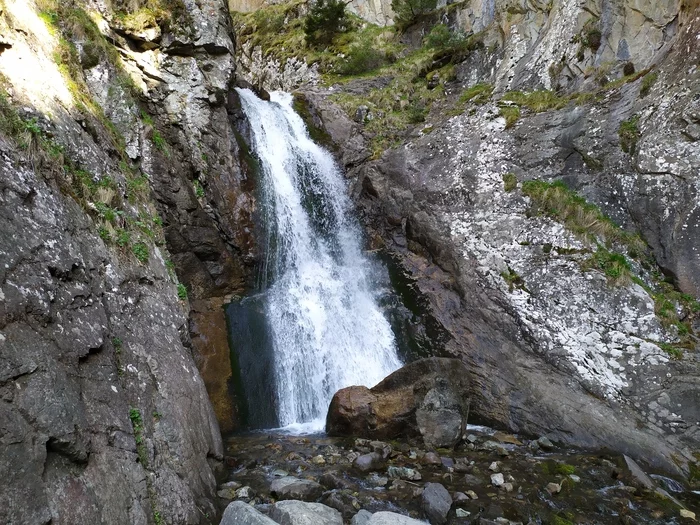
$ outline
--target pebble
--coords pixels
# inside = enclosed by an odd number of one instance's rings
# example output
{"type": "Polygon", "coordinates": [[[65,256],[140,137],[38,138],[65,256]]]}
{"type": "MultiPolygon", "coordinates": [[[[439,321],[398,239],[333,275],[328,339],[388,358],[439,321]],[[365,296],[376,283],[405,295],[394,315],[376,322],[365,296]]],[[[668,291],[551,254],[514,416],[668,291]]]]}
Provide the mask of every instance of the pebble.
{"type": "Polygon", "coordinates": [[[550,482],[546,487],[546,489],[551,495],[558,494],[561,490],[561,485],[556,483],[550,482]]]}
{"type": "Polygon", "coordinates": [[[489,469],[490,470],[494,472],[498,472],[500,469],[500,462],[496,461],[495,461],[490,464],[489,469]]]}
{"type": "Polygon", "coordinates": [[[499,487],[504,484],[505,481],[502,473],[491,474],[491,482],[493,486],[499,487]]]}
{"type": "Polygon", "coordinates": [[[314,457],[311,460],[312,463],[318,465],[322,465],[326,463],[325,459],[322,455],[318,455],[314,457]]]}
{"type": "Polygon", "coordinates": [[[457,508],[455,513],[457,518],[465,518],[469,516],[470,516],[471,513],[463,509],[459,508],[457,508]]]}
{"type": "Polygon", "coordinates": [[[478,495],[472,490],[468,490],[465,494],[471,499],[474,500],[478,499],[478,495]]]}
{"type": "Polygon", "coordinates": [[[544,450],[552,450],[554,447],[553,443],[552,443],[547,437],[543,436],[537,440],[538,445],[544,450]]]}
{"type": "Polygon", "coordinates": [[[695,513],[686,509],[681,509],[680,512],[680,516],[684,518],[689,518],[687,519],[695,520],[695,513]]]}

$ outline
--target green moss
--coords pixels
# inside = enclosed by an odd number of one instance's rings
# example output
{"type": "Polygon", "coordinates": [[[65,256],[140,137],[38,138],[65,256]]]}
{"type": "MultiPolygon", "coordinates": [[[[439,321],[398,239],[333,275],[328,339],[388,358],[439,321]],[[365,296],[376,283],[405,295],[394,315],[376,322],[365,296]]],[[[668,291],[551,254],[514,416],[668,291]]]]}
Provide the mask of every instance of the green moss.
{"type": "Polygon", "coordinates": [[[628,120],[621,122],[618,131],[620,146],[625,153],[634,154],[638,140],[640,137],[640,133],[638,128],[639,116],[636,115],[628,120]]]}
{"type": "Polygon", "coordinates": [[[132,245],[132,252],[139,262],[144,264],[148,262],[149,258],[149,252],[148,247],[144,242],[140,242],[132,245]]]}
{"type": "Polygon", "coordinates": [[[193,182],[193,189],[194,187],[195,196],[199,199],[205,198],[205,194],[204,189],[201,184],[200,181],[195,179],[193,182]]]}
{"type": "Polygon", "coordinates": [[[674,359],[682,359],[683,355],[683,350],[669,343],[659,343],[658,346],[671,357],[674,359]]]}
{"type": "Polygon", "coordinates": [[[489,84],[477,84],[465,90],[461,95],[459,99],[460,104],[470,103],[469,102],[481,105],[486,103],[490,100],[493,90],[493,85],[489,84]]]}
{"type": "Polygon", "coordinates": [[[131,421],[138,453],[139,460],[144,467],[148,467],[148,459],[144,436],[144,431],[143,420],[140,411],[136,408],[130,408],[129,413],[129,417],[131,421]]]}
{"type": "Polygon", "coordinates": [[[597,250],[588,261],[584,264],[584,268],[594,268],[602,271],[606,276],[611,284],[618,285],[623,285],[629,283],[631,279],[631,266],[626,257],[622,254],[608,251],[604,248],[599,246],[597,250]]]}
{"type": "Polygon", "coordinates": [[[179,299],[185,301],[188,297],[188,293],[186,288],[183,283],[178,283],[177,288],[177,294],[179,299]]]}
{"type": "Polygon", "coordinates": [[[564,463],[558,463],[555,468],[555,470],[557,474],[566,475],[570,475],[575,474],[576,470],[576,468],[572,465],[571,465],[564,463]]]}
{"type": "Polygon", "coordinates": [[[526,290],[525,285],[524,279],[516,272],[511,268],[509,266],[507,272],[502,272],[501,275],[508,285],[509,289],[509,292],[513,292],[514,289],[519,289],[526,290]]]}
{"type": "Polygon", "coordinates": [[[517,178],[514,173],[504,173],[502,177],[504,184],[504,189],[506,192],[510,192],[514,191],[517,187],[518,182],[517,178]]]}

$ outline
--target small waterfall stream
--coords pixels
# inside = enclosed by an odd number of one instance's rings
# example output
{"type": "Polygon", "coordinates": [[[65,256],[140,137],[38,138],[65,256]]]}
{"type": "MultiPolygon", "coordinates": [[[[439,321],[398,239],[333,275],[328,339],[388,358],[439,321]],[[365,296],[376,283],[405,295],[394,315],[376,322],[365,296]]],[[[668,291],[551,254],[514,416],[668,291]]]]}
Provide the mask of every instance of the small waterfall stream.
{"type": "Polygon", "coordinates": [[[359,227],[351,212],[351,206],[342,174],[330,155],[310,139],[303,120],[293,111],[291,94],[279,92],[271,93],[271,102],[261,101],[250,90],[238,89],[244,111],[250,123],[252,146],[261,167],[259,204],[264,232],[263,246],[265,258],[261,272],[261,291],[258,300],[265,319],[264,346],[269,344],[277,424],[304,432],[322,430],[331,397],[338,389],[352,385],[372,386],[401,366],[392,330],[377,303],[371,263],[363,253],[359,227]]]}

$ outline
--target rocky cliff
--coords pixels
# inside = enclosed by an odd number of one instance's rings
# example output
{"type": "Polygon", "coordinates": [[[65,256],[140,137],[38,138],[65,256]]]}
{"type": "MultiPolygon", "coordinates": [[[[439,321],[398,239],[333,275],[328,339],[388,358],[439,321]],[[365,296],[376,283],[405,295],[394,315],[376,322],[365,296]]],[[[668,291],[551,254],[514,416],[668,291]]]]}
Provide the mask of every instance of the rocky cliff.
{"type": "MultiPolygon", "coordinates": [[[[700,223],[698,219],[700,150],[698,142],[698,2],[564,2],[466,2],[451,4],[424,17],[401,33],[358,33],[380,51],[373,66],[359,80],[344,72],[362,42],[345,47],[347,57],[307,57],[329,86],[308,87],[319,78],[303,78],[285,87],[299,87],[310,125],[323,128],[338,145],[374,248],[384,249],[396,260],[419,298],[416,316],[429,324],[435,354],[461,357],[472,371],[472,415],[490,423],[583,446],[604,446],[633,455],[667,470],[687,473],[698,454],[698,320],[700,223]],[[435,43],[433,28],[440,23],[454,36],[435,43]]],[[[285,66],[284,59],[263,41],[247,41],[260,47],[259,61],[250,53],[242,59],[250,79],[265,82],[264,68],[285,66]]]]}
{"type": "Polygon", "coordinates": [[[233,126],[238,111],[228,98],[234,72],[232,34],[227,10],[220,0],[123,2],[3,0],[0,4],[0,213],[3,222],[0,231],[0,473],[0,521],[4,523],[207,523],[216,521],[215,487],[224,460],[220,428],[205,387],[209,388],[223,427],[230,430],[233,416],[227,382],[230,372],[225,321],[221,305],[227,295],[243,290],[253,255],[248,180],[238,161],[240,156],[233,126]]]}

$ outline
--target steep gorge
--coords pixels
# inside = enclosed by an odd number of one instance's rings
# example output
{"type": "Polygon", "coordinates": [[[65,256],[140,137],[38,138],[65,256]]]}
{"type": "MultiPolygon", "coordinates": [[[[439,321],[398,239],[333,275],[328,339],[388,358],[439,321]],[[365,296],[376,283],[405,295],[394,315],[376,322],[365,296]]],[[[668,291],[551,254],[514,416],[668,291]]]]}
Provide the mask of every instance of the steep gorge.
{"type": "MultiPolygon", "coordinates": [[[[278,56],[256,48],[248,33],[236,41],[224,0],[46,1],[0,0],[1,149],[0,164],[0,450],[0,521],[11,523],[208,523],[217,521],[215,490],[224,455],[221,436],[237,427],[223,305],[251,289],[258,260],[254,166],[246,143],[248,126],[233,88],[238,79],[273,88],[296,89],[308,123],[338,146],[371,247],[390,256],[414,294],[416,327],[437,355],[458,357],[469,366],[473,414],[484,422],[577,445],[611,448],[685,477],[700,451],[700,388],[698,384],[699,211],[700,21],[697,2],[507,1],[453,3],[401,35],[402,45],[415,49],[435,22],[478,35],[481,43],[453,63],[422,71],[417,92],[434,94],[421,122],[386,133],[395,141],[390,149],[380,142],[382,118],[419,101],[399,88],[387,109],[381,90],[394,88],[391,69],[323,87],[323,69],[286,50],[278,56]],[[652,258],[634,252],[617,228],[592,237],[572,232],[556,212],[538,210],[533,180],[563,180],[629,232],[640,232],[652,258]],[[539,113],[504,96],[507,92],[558,89],[556,103],[539,113]],[[623,254],[632,276],[620,284],[606,276],[605,252],[623,254]],[[485,103],[456,101],[464,91],[485,83],[491,87],[485,103]],[[631,121],[634,146],[622,150],[620,128],[631,121]],[[503,107],[517,107],[521,118],[512,126],[505,120],[503,107]],[[566,97],[593,93],[576,105],[566,97]]],[[[355,3],[357,11],[382,24],[390,17],[386,3],[355,3]]]]}

